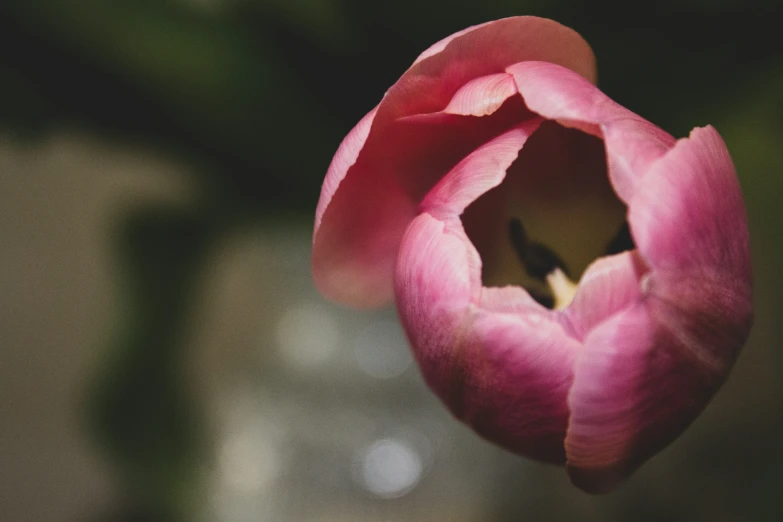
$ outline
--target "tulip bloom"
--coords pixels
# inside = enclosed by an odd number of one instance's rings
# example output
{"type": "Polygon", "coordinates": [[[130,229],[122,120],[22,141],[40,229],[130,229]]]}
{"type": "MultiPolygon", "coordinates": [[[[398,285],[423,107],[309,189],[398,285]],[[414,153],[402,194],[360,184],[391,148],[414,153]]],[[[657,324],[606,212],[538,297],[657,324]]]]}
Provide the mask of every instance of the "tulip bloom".
{"type": "Polygon", "coordinates": [[[379,306],[394,299],[417,361],[428,384],[456,416],[484,437],[518,454],[565,466],[573,483],[589,492],[609,492],[650,457],[674,440],[700,413],[725,380],[747,336],[752,321],[751,274],[746,213],[734,167],[722,139],[712,127],[698,128],[679,140],[611,100],[594,86],[595,66],[591,49],[577,33],[552,21],[528,16],[489,22],[452,35],[424,52],[368,115],[346,137],[329,167],[316,213],[312,266],[317,287],[330,299],[358,307],[379,306]]]}

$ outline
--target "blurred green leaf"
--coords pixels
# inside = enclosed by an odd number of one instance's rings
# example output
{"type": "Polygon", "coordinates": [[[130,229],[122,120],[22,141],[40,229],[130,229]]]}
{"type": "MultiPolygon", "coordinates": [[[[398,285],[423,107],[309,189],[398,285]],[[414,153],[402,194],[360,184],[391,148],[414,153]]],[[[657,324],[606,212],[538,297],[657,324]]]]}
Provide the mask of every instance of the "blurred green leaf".
{"type": "Polygon", "coordinates": [[[119,246],[124,274],[122,313],[118,315],[120,323],[107,355],[104,372],[98,377],[93,415],[95,429],[103,445],[119,465],[119,473],[134,496],[144,502],[144,508],[158,514],[163,518],[177,520],[184,516],[195,492],[194,473],[196,464],[203,456],[198,408],[192,403],[193,395],[183,374],[185,339],[200,270],[213,238],[211,225],[201,216],[172,210],[144,210],[132,216],[120,236],[121,242],[119,246]]]}

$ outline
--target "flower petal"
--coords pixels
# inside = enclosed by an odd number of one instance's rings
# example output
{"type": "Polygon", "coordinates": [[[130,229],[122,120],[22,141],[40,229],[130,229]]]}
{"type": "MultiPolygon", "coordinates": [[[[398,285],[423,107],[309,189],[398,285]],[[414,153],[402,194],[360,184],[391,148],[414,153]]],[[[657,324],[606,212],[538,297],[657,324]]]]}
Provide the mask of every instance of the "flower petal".
{"type": "Polygon", "coordinates": [[[680,140],[672,150],[652,167],[630,207],[629,222],[641,256],[651,269],[645,280],[648,306],[656,321],[672,331],[674,336],[691,352],[691,356],[714,370],[716,380],[724,378],[749,334],[752,317],[752,274],[747,219],[740,188],[733,164],[722,140],[713,127],[692,130],[690,138],[680,140]]]}
{"type": "Polygon", "coordinates": [[[649,270],[641,279],[642,297],[638,303],[592,329],[586,338],[583,355],[577,360],[573,387],[569,396],[571,417],[566,444],[569,474],[576,485],[590,492],[608,492],[649,458],[673,441],[700,413],[725,380],[749,332],[752,314],[750,266],[746,220],[738,182],[722,141],[713,128],[698,129],[650,167],[630,204],[629,221],[640,256],[649,270]]]}
{"type": "Polygon", "coordinates": [[[377,306],[392,298],[393,267],[399,241],[419,202],[429,189],[459,161],[479,145],[526,118],[529,112],[518,100],[507,115],[499,115],[512,100],[500,107],[501,98],[510,91],[507,83],[503,89],[494,91],[493,103],[486,105],[465,94],[456,97],[460,113],[485,114],[494,108],[494,114],[483,118],[461,117],[479,121],[498,115],[496,119],[486,123],[453,119],[459,117],[443,113],[462,86],[477,78],[503,73],[508,65],[526,60],[546,60],[566,66],[591,79],[595,76],[594,55],[585,41],[574,31],[552,21],[533,17],[516,17],[483,24],[457,34],[427,50],[387,93],[372,116],[366,117],[342,147],[330,170],[317,213],[313,249],[313,269],[317,286],[327,297],[355,306],[377,306]],[[435,112],[434,121],[402,121],[409,117],[435,112]],[[416,127],[409,135],[417,135],[418,141],[406,135],[405,125],[416,127]],[[450,142],[450,137],[464,144],[460,147],[450,142]],[[437,126],[451,128],[454,132],[443,132],[437,126]]]}
{"type": "Polygon", "coordinates": [[[535,313],[540,314],[542,307],[526,290],[519,286],[513,285],[502,287],[484,287],[482,291],[481,300],[481,305],[483,309],[489,312],[497,312],[519,314],[535,313]]]}
{"type": "Polygon", "coordinates": [[[354,306],[372,307],[385,304],[392,296],[393,268],[401,236],[410,220],[416,215],[419,202],[432,187],[457,164],[480,146],[518,123],[521,117],[529,113],[518,98],[510,101],[509,108],[483,118],[440,113],[403,118],[388,126],[384,135],[384,146],[365,147],[347,177],[341,180],[324,209],[319,227],[315,229],[312,262],[314,279],[319,290],[328,298],[354,306]],[[407,174],[402,179],[398,173],[407,174]]]}
{"type": "Polygon", "coordinates": [[[630,207],[630,222],[635,240],[647,263],[657,270],[713,270],[725,273],[726,278],[740,278],[744,285],[749,284],[750,273],[749,238],[746,214],[740,187],[733,164],[724,143],[713,127],[693,129],[690,137],[682,140],[660,161],[653,166],[630,207]]]}
{"type": "Polygon", "coordinates": [[[322,186],[319,200],[316,210],[314,229],[316,233],[320,227],[323,214],[331,201],[332,197],[348,171],[355,163],[366,141],[377,110],[377,106],[362,118],[343,140],[331,162],[322,186]]]}
{"type": "Polygon", "coordinates": [[[615,314],[635,304],[641,297],[641,277],[647,269],[635,251],[628,251],[616,255],[600,258],[588,267],[580,280],[577,292],[572,302],[563,312],[578,339],[582,341],[591,330],[615,314]]]}
{"type": "Polygon", "coordinates": [[[426,381],[453,413],[483,436],[515,452],[544,461],[562,463],[565,457],[562,443],[568,419],[566,397],[571,384],[573,360],[580,347],[546,311],[522,315],[494,311],[497,295],[491,297],[488,309],[483,306],[480,278],[480,258],[457,221],[444,223],[425,213],[417,217],[410,225],[402,241],[396,272],[396,290],[399,313],[426,381]]]}
{"type": "Polygon", "coordinates": [[[335,194],[314,237],[312,256],[313,279],[320,292],[329,299],[359,308],[371,308],[386,305],[393,295],[393,280],[388,274],[392,274],[400,237],[397,231],[404,228],[416,214],[416,205],[391,175],[379,175],[374,177],[349,177],[335,194]]]}
{"type": "Polygon", "coordinates": [[[395,288],[399,314],[425,378],[436,393],[445,400],[452,395],[450,387],[459,387],[458,357],[463,343],[463,326],[469,321],[470,305],[480,297],[480,259],[470,243],[447,230],[447,225],[424,213],[415,218],[408,228],[401,243],[399,260],[396,267],[395,288]]]}
{"type": "Polygon", "coordinates": [[[432,188],[420,205],[421,211],[440,216],[460,216],[467,206],[483,194],[503,181],[507,170],[517,157],[519,152],[527,140],[539,126],[542,120],[533,119],[513,128],[479,147],[459,163],[432,188]]]}
{"type": "Polygon", "coordinates": [[[464,29],[436,43],[419,56],[411,69],[420,64],[427,64],[416,73],[423,76],[441,75],[444,68],[453,76],[457,89],[474,78],[500,72],[508,65],[526,60],[535,60],[556,63],[573,70],[594,83],[596,76],[595,58],[588,44],[575,31],[552,20],[529,16],[521,16],[497,20],[464,29]]]}
{"type": "Polygon", "coordinates": [[[582,347],[547,313],[505,314],[477,310],[468,328],[462,358],[462,384],[460,402],[450,404],[453,412],[482,436],[516,453],[542,461],[562,464],[566,460],[563,442],[568,421],[567,396],[572,383],[574,360],[582,347]]]}
{"type": "Polygon", "coordinates": [[[517,93],[516,85],[512,76],[506,73],[479,77],[463,85],[454,95],[446,107],[442,112],[461,115],[485,116],[494,113],[509,98],[517,93]]]}
{"type": "Polygon", "coordinates": [[[574,383],[568,399],[571,415],[566,441],[567,469],[575,485],[590,493],[606,493],[615,488],[645,460],[670,443],[699,414],[714,390],[704,388],[705,381],[698,365],[683,355],[683,347],[662,329],[657,328],[644,305],[640,303],[603,323],[590,333],[576,365],[574,383]]]}
{"type": "Polygon", "coordinates": [[[584,78],[570,70],[553,63],[535,62],[530,61],[511,65],[506,71],[514,76],[517,87],[530,110],[548,119],[553,119],[564,125],[575,127],[604,139],[606,146],[610,179],[619,197],[627,203],[636,191],[638,185],[651,164],[669,150],[674,145],[674,139],[663,130],[614,102],[584,78]]]}

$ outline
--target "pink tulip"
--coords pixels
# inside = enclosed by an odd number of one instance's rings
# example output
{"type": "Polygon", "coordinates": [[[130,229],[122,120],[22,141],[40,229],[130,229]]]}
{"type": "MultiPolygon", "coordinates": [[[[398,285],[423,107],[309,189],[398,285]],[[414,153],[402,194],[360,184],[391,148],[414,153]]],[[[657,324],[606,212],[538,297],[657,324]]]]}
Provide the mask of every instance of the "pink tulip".
{"type": "Polygon", "coordinates": [[[698,128],[680,141],[610,99],[595,87],[595,61],[589,45],[572,30],[546,19],[519,17],[491,22],[461,31],[426,50],[364,119],[347,135],[329,167],[316,213],[313,253],[314,279],[324,296],[358,308],[383,305],[393,298],[426,382],[453,413],[482,436],[521,455],[566,466],[573,484],[589,492],[609,492],[644,462],[674,440],[691,423],[725,381],[752,323],[751,270],[745,209],[734,167],[722,139],[712,127],[698,128]]]}

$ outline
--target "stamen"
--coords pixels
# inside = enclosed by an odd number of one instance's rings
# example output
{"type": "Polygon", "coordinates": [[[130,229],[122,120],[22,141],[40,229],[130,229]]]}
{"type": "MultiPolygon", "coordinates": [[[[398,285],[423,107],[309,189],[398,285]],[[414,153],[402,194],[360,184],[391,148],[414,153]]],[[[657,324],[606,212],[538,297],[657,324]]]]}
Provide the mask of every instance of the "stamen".
{"type": "Polygon", "coordinates": [[[609,255],[617,254],[626,251],[636,249],[630,230],[628,222],[626,220],[617,233],[608,244],[606,250],[606,254],[609,255]]]}
{"type": "Polygon", "coordinates": [[[567,307],[571,302],[577,292],[578,287],[578,283],[574,283],[561,269],[557,268],[546,276],[546,280],[550,287],[554,296],[554,308],[558,310],[567,307]]]}
{"type": "Polygon", "coordinates": [[[509,223],[509,231],[512,247],[513,247],[518,258],[524,265],[527,253],[527,237],[523,226],[520,219],[516,218],[512,218],[509,223]]]}
{"type": "Polygon", "coordinates": [[[568,270],[562,259],[549,248],[542,244],[537,242],[529,242],[523,226],[521,220],[517,218],[512,218],[509,223],[509,231],[512,245],[519,259],[522,263],[527,273],[532,277],[541,281],[545,281],[547,275],[557,268],[561,269],[567,276],[568,270]]]}
{"type": "Polygon", "coordinates": [[[527,253],[525,266],[528,273],[533,277],[542,281],[546,279],[547,275],[556,270],[560,270],[567,275],[568,271],[562,259],[549,248],[540,243],[529,243],[527,253]]]}
{"type": "Polygon", "coordinates": [[[543,306],[548,308],[562,309],[569,305],[577,290],[578,284],[571,281],[565,264],[559,256],[543,244],[529,241],[521,221],[517,218],[512,218],[509,223],[509,231],[511,242],[516,254],[528,274],[532,277],[548,284],[551,290],[552,295],[533,288],[526,288],[531,297],[543,306]]]}

